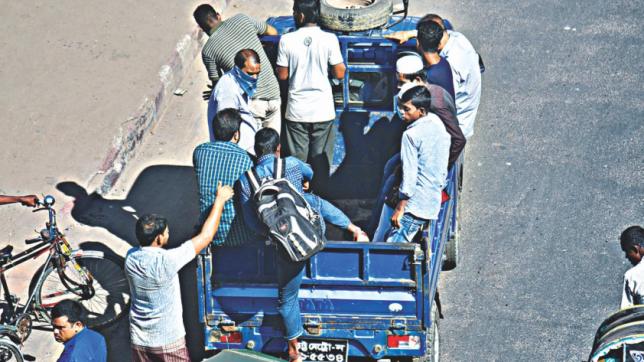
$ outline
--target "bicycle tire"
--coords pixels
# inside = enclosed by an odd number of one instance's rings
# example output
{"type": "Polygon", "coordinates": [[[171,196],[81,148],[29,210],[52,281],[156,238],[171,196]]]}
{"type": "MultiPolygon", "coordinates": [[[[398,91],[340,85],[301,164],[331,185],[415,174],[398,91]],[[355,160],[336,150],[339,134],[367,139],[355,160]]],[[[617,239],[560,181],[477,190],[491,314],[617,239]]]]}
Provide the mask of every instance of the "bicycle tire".
{"type": "Polygon", "coordinates": [[[91,328],[98,328],[107,326],[115,322],[127,312],[130,304],[129,287],[123,268],[123,261],[111,255],[98,251],[91,251],[75,250],[73,254],[76,261],[93,276],[92,286],[95,294],[88,298],[81,296],[83,294],[71,289],[68,282],[63,282],[64,277],[78,284],[84,283],[80,275],[69,260],[65,264],[62,280],[56,267],[51,264],[41,266],[32,279],[29,290],[31,295],[35,291],[33,303],[36,309],[45,312],[40,315],[50,323],[49,311],[58,302],[64,299],[73,299],[79,301],[88,312],[85,325],[91,328]],[[39,277],[44,270],[44,279],[39,283],[39,277]]]}
{"type": "Polygon", "coordinates": [[[24,362],[24,358],[18,346],[14,343],[6,338],[0,338],[0,362],[24,362]]]}

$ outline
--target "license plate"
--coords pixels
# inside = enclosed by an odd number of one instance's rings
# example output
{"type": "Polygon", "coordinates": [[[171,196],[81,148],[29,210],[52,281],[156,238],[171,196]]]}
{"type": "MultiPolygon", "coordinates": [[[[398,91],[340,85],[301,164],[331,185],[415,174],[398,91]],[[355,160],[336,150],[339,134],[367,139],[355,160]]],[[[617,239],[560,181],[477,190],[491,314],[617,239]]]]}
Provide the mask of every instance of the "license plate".
{"type": "Polygon", "coordinates": [[[348,341],[344,340],[322,339],[313,339],[303,338],[299,340],[299,351],[304,362],[318,362],[322,361],[327,362],[347,362],[348,352],[348,341]]]}

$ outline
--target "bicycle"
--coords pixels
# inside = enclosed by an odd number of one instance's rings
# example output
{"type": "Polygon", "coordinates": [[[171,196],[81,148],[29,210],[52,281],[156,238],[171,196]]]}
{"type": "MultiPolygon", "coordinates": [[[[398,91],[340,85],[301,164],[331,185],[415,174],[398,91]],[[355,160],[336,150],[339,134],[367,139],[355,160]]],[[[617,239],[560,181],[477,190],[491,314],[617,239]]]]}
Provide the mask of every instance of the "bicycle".
{"type": "MultiPolygon", "coordinates": [[[[13,256],[13,246],[9,245],[0,250],[0,281],[3,292],[3,306],[0,318],[0,336],[7,337],[16,344],[22,344],[30,334],[33,319],[49,324],[51,320],[49,312],[54,305],[64,299],[75,299],[83,305],[89,314],[84,324],[91,328],[104,327],[116,321],[128,310],[130,302],[129,289],[123,268],[123,261],[117,257],[100,251],[73,249],[58,227],[56,220],[56,213],[53,207],[55,200],[53,196],[47,195],[37,205],[37,209],[32,212],[48,211],[49,219],[36,238],[24,240],[26,244],[37,244],[13,256]],[[11,294],[4,274],[16,266],[49,252],[43,265],[39,267],[31,279],[27,302],[19,305],[19,300],[15,295],[11,294]]],[[[0,362],[9,361],[15,351],[0,337],[0,362]]]]}

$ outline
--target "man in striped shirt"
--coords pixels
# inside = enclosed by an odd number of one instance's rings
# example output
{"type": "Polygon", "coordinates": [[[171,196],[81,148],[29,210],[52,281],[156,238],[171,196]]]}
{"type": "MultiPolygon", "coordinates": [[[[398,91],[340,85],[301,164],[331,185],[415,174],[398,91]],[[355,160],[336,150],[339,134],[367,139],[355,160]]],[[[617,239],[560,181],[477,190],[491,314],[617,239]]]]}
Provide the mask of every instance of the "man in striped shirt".
{"type": "MultiPolygon", "coordinates": [[[[238,14],[226,20],[222,20],[220,15],[209,4],[202,4],[196,8],[193,15],[196,21],[203,31],[210,36],[202,51],[202,58],[213,86],[217,83],[222,74],[229,71],[233,68],[235,55],[242,49],[251,49],[259,54],[261,64],[270,64],[269,60],[257,35],[277,35],[277,31],[265,22],[255,20],[243,14],[238,14]]],[[[257,90],[249,103],[249,108],[258,122],[264,127],[269,127],[281,132],[281,104],[279,86],[271,66],[262,67],[258,80],[257,90]]]]}

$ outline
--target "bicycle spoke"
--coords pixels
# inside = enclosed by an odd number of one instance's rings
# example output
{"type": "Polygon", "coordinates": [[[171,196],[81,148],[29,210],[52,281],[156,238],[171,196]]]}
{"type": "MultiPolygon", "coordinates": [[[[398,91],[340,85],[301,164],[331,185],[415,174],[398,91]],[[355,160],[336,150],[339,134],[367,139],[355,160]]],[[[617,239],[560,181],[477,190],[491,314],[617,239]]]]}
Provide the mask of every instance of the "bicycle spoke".
{"type": "Polygon", "coordinates": [[[89,256],[83,256],[75,260],[83,269],[79,270],[69,261],[62,271],[63,279],[56,270],[50,271],[41,286],[40,295],[40,303],[45,308],[50,308],[61,300],[71,298],[79,301],[89,313],[88,325],[95,325],[113,321],[125,311],[129,304],[129,286],[124,273],[120,265],[106,258],[89,256]]]}

